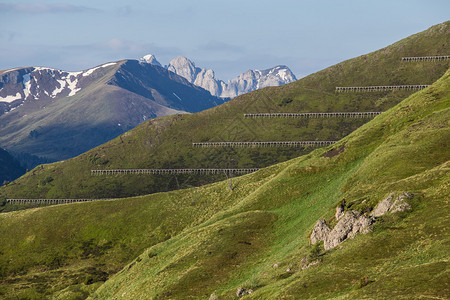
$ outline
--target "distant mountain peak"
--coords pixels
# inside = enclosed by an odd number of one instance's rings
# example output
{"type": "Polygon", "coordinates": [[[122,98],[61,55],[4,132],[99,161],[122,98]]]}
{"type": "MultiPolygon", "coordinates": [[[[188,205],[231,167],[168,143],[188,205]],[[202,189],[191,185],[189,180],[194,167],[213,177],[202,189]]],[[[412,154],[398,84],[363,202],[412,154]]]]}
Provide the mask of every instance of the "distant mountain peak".
{"type": "Polygon", "coordinates": [[[154,65],[161,67],[163,66],[157,61],[157,60],[155,56],[151,54],[148,54],[139,59],[140,64],[141,63],[146,63],[154,65]]]}
{"type": "Polygon", "coordinates": [[[196,112],[213,107],[225,101],[213,96],[206,90],[189,82],[183,78],[158,65],[156,58],[151,54],[140,60],[125,60],[106,63],[83,71],[71,72],[42,67],[31,67],[0,71],[0,144],[16,152],[28,153],[54,160],[69,158],[107,141],[151,118],[173,114],[196,112]]]}
{"type": "Polygon", "coordinates": [[[196,67],[194,62],[183,56],[179,56],[173,59],[172,59],[167,67],[168,70],[177,74],[187,79],[190,83],[194,83],[198,74],[203,70],[197,67],[196,67]]]}
{"type": "Polygon", "coordinates": [[[183,56],[179,56],[170,61],[167,69],[185,78],[190,82],[207,90],[214,96],[225,98],[233,98],[242,94],[253,91],[257,89],[269,86],[277,86],[286,84],[297,80],[295,76],[289,68],[283,65],[276,66],[270,69],[262,70],[249,70],[241,74],[235,78],[226,82],[215,78],[214,70],[208,69],[203,69],[196,66],[194,62],[183,56]]]}

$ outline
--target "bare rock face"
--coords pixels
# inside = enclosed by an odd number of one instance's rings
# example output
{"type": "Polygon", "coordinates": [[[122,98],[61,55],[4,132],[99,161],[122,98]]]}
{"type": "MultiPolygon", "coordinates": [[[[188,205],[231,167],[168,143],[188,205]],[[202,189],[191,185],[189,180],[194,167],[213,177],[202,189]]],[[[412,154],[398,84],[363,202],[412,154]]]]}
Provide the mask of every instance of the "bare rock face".
{"type": "Polygon", "coordinates": [[[365,215],[360,215],[357,220],[353,223],[352,230],[348,235],[347,238],[354,238],[358,232],[359,233],[365,234],[369,232],[370,232],[370,225],[372,225],[374,221],[373,218],[364,216],[365,215]]]}
{"type": "Polygon", "coordinates": [[[327,225],[325,220],[321,219],[315,224],[313,231],[310,238],[311,239],[311,243],[314,244],[318,242],[326,239],[326,238],[329,234],[331,230],[330,229],[327,225]]]}
{"type": "Polygon", "coordinates": [[[382,216],[383,215],[388,212],[389,212],[393,213],[412,209],[411,208],[411,207],[406,201],[406,199],[410,199],[414,197],[414,194],[408,192],[404,192],[401,194],[394,200],[394,193],[392,193],[386,198],[381,201],[375,208],[370,215],[374,217],[382,216]]]}
{"type": "Polygon", "coordinates": [[[383,215],[388,212],[394,202],[394,193],[391,193],[391,194],[380,202],[378,204],[375,208],[371,213],[370,215],[374,217],[378,217],[383,215]]]}
{"type": "Polygon", "coordinates": [[[406,203],[406,199],[412,199],[414,196],[414,194],[407,192],[405,192],[400,195],[397,198],[393,204],[390,210],[391,213],[401,212],[407,210],[411,210],[411,206],[407,201],[406,203]]]}
{"type": "Polygon", "coordinates": [[[220,81],[216,80],[215,75],[213,70],[210,70],[202,69],[197,75],[193,83],[198,86],[199,86],[205,89],[215,96],[220,96],[222,93],[222,86],[220,81]]]}
{"type": "MultiPolygon", "coordinates": [[[[223,98],[233,98],[239,95],[261,88],[271,86],[277,86],[289,83],[297,80],[295,76],[289,68],[285,66],[277,66],[273,68],[265,70],[248,70],[235,78],[226,82],[216,78],[213,70],[200,68],[196,66],[194,62],[185,57],[180,56],[172,60],[167,67],[167,69],[185,78],[191,83],[201,87],[209,91],[211,95],[223,98]]],[[[148,55],[140,60],[155,62],[154,57],[148,55]]]]}
{"type": "Polygon", "coordinates": [[[339,219],[344,216],[344,208],[340,205],[336,207],[336,211],[335,216],[336,220],[340,220],[339,219]]]}
{"type": "Polygon", "coordinates": [[[168,70],[173,72],[183,77],[189,81],[190,83],[194,83],[198,73],[200,73],[201,69],[196,67],[194,63],[185,57],[181,56],[180,56],[170,61],[168,68],[168,70]]]}
{"type": "Polygon", "coordinates": [[[347,239],[355,237],[358,232],[365,233],[369,231],[369,227],[372,223],[371,219],[361,215],[358,211],[348,211],[344,215],[330,232],[324,241],[324,247],[326,251],[335,247],[347,239]]]}

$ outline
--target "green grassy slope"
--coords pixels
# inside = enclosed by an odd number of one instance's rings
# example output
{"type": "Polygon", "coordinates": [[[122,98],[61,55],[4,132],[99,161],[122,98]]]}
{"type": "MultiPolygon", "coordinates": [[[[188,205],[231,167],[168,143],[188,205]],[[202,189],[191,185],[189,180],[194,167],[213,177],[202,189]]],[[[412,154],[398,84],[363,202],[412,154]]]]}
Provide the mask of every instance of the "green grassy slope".
{"type": "Polygon", "coordinates": [[[0,195],[7,197],[41,198],[116,197],[132,196],[176,189],[178,184],[184,188],[224,179],[224,176],[188,176],[168,177],[141,175],[114,177],[90,177],[90,169],[109,168],[190,168],[263,167],[308,153],[310,149],[275,148],[205,149],[192,148],[191,143],[205,141],[260,141],[283,140],[338,140],[362,125],[367,119],[243,119],[243,113],[270,112],[375,111],[383,111],[395,105],[413,92],[407,91],[368,93],[334,93],[335,86],[344,86],[406,84],[429,84],[441,77],[448,67],[448,61],[434,62],[401,62],[401,56],[447,54],[450,41],[450,22],[446,22],[380,50],[339,64],[285,86],[262,89],[239,97],[218,107],[195,114],[171,116],[148,121],[123,135],[76,158],[64,162],[39,167],[7,187],[0,189],[0,195]]]}
{"type": "Polygon", "coordinates": [[[205,223],[186,231],[172,239],[148,249],[131,264],[100,287],[94,298],[132,298],[169,296],[173,298],[207,297],[212,293],[221,296],[232,297],[239,286],[256,290],[249,298],[306,298],[347,296],[351,298],[429,297],[444,298],[449,295],[448,280],[448,231],[450,150],[450,71],[436,85],[412,96],[394,108],[356,131],[332,148],[337,149],[344,147],[343,153],[331,158],[323,157],[327,150],[322,149],[279,166],[284,169],[252,194],[248,195],[230,209],[224,210],[205,223]],[[383,217],[376,224],[373,232],[346,242],[336,249],[322,255],[320,263],[305,270],[301,269],[303,258],[313,255],[308,236],[317,220],[322,217],[331,219],[336,205],[345,199],[347,209],[370,210],[389,193],[409,191],[416,195],[412,201],[413,211],[383,217]]]}
{"type": "Polygon", "coordinates": [[[91,297],[112,299],[205,298],[214,293],[219,297],[233,297],[238,287],[252,288],[254,293],[246,297],[253,298],[325,298],[345,296],[356,298],[398,297],[415,298],[420,296],[445,298],[449,291],[445,284],[448,280],[448,196],[449,169],[450,71],[432,87],[413,95],[392,109],[366,124],[332,147],[317,150],[307,155],[234,179],[234,190],[230,192],[226,181],[192,189],[126,199],[57,206],[0,214],[0,262],[2,278],[0,293],[6,299],[14,296],[41,297],[51,294],[62,299],[78,296],[85,297],[101,286],[91,297]],[[414,192],[413,211],[379,218],[372,233],[358,236],[332,251],[317,253],[309,244],[308,237],[318,218],[332,219],[336,205],[345,199],[347,209],[369,210],[389,193],[414,192]],[[319,264],[302,271],[304,256],[322,260],[319,264]],[[120,272],[111,276],[129,262],[120,272]],[[109,281],[100,285],[109,276],[109,281]]]}

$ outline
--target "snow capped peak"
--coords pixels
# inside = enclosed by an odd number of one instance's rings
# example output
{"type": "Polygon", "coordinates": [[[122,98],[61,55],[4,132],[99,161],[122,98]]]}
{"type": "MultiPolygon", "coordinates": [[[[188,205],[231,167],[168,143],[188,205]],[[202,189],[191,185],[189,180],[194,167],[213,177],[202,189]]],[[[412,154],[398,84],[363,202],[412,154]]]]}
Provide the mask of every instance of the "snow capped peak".
{"type": "Polygon", "coordinates": [[[146,63],[162,67],[162,66],[157,60],[155,56],[151,54],[148,54],[139,59],[140,64],[141,63],[146,63]]]}

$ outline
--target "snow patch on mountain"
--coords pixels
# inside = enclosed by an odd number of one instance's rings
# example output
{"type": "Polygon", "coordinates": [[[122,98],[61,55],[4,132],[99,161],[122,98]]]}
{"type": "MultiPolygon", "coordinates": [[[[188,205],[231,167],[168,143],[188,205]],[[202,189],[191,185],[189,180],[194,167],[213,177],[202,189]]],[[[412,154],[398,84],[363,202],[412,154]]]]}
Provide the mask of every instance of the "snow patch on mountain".
{"type": "Polygon", "coordinates": [[[84,72],[83,74],[84,78],[86,76],[92,75],[91,74],[98,69],[114,65],[117,63],[115,62],[111,62],[113,63],[108,63],[98,66],[94,68],[92,68],[84,72]]]}
{"type": "Polygon", "coordinates": [[[28,72],[28,74],[23,75],[23,79],[22,82],[24,86],[24,95],[25,100],[31,93],[31,76],[28,72]]]}
{"type": "Polygon", "coordinates": [[[53,98],[54,98],[59,94],[62,92],[66,85],[66,81],[64,80],[57,80],[57,82],[58,82],[60,86],[59,88],[55,88],[52,93],[51,96],[53,98]]]}
{"type": "Polygon", "coordinates": [[[5,97],[0,97],[0,101],[10,103],[16,100],[17,100],[21,99],[22,96],[18,91],[16,95],[9,95],[5,97]]]}
{"type": "Polygon", "coordinates": [[[67,81],[68,85],[68,87],[70,91],[68,95],[69,97],[75,95],[79,90],[80,92],[81,88],[76,88],[78,81],[77,77],[72,76],[70,77],[69,77],[67,81]],[[73,77],[73,81],[72,79],[73,77]]]}
{"type": "MultiPolygon", "coordinates": [[[[38,67],[32,68],[18,69],[12,69],[9,71],[3,71],[3,86],[8,88],[4,90],[0,88],[0,102],[10,103],[17,100],[22,100],[22,101],[34,99],[37,100],[43,98],[55,98],[62,95],[67,96],[72,96],[82,89],[78,85],[80,77],[84,72],[69,72],[50,68],[38,67]],[[22,84],[17,84],[17,81],[22,84]],[[26,73],[22,74],[24,70],[26,73]]],[[[99,67],[105,67],[113,64],[110,63],[99,67]]]]}

